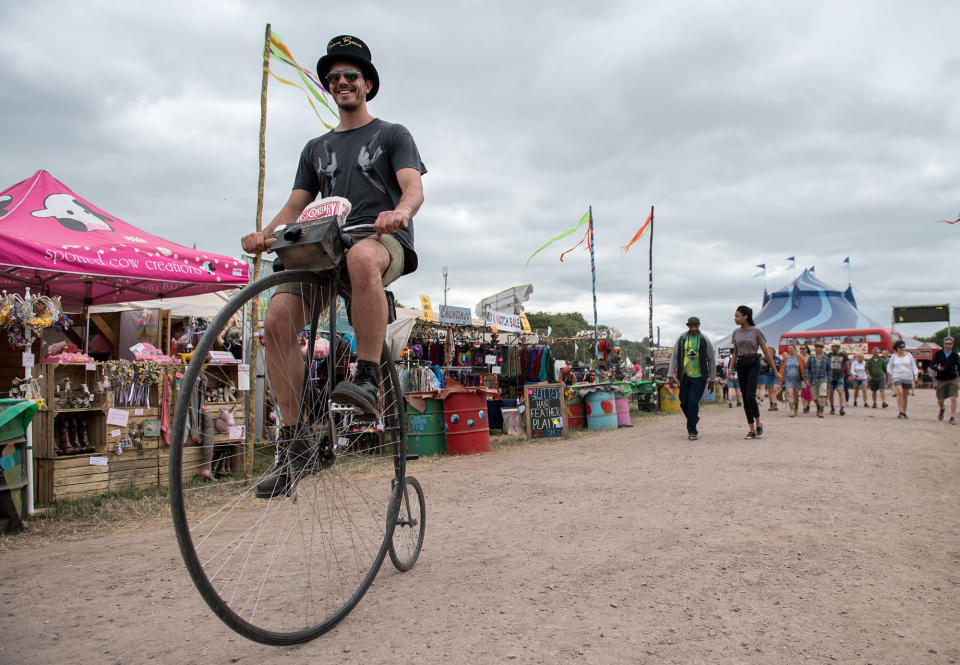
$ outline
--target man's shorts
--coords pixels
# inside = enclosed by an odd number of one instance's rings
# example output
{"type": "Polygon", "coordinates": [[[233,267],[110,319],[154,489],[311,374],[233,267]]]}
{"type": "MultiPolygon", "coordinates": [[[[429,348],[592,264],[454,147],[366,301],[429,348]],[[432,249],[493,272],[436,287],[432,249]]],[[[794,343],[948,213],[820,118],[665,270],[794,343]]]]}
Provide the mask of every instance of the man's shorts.
{"type": "Polygon", "coordinates": [[[838,378],[831,378],[829,381],[829,389],[832,391],[845,389],[844,380],[843,376],[838,378]]]}
{"type": "Polygon", "coordinates": [[[938,381],[936,391],[937,399],[942,400],[948,397],[956,398],[958,395],[958,382],[960,382],[960,378],[954,378],[954,379],[943,381],[938,381]]]}
{"type": "Polygon", "coordinates": [[[729,378],[726,380],[726,384],[729,388],[734,389],[738,389],[739,387],[739,383],[737,378],[729,378]]]}
{"type": "Polygon", "coordinates": [[[811,396],[815,400],[821,397],[827,397],[828,393],[828,382],[810,382],[811,396]]]}
{"type": "Polygon", "coordinates": [[[881,378],[870,378],[869,381],[869,389],[874,392],[879,390],[883,390],[885,386],[885,379],[881,378]]]}
{"type": "Polygon", "coordinates": [[[759,374],[758,380],[758,384],[768,387],[772,387],[776,385],[776,378],[774,374],[769,372],[763,372],[759,374]]]}
{"type": "MultiPolygon", "coordinates": [[[[382,282],[384,287],[395,281],[403,274],[404,264],[404,249],[394,235],[382,235],[378,241],[387,249],[390,258],[390,262],[382,277],[382,282]]],[[[296,282],[281,284],[275,290],[273,295],[280,293],[288,293],[298,295],[307,300],[312,300],[312,288],[309,293],[303,293],[302,285],[296,282]]],[[[376,234],[364,232],[360,234],[350,234],[354,240],[358,240],[371,237],[376,238],[376,234]]]]}

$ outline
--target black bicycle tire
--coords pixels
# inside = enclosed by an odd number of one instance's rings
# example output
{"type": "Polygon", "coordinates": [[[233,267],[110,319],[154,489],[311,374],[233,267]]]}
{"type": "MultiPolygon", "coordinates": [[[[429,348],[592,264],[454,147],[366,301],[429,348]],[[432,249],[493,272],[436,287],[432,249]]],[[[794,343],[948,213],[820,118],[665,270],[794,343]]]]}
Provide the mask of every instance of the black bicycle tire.
{"type": "MultiPolygon", "coordinates": [[[[234,612],[213,587],[196,555],[183,499],[183,480],[180,473],[183,457],[183,439],[190,400],[180,400],[173,416],[169,463],[169,487],[172,519],[181,554],[191,579],[201,596],[217,617],[237,633],[255,642],[275,646],[287,646],[304,643],[316,638],[332,629],[349,614],[370,587],[381,566],[389,548],[398,509],[399,491],[394,492],[387,509],[386,528],[383,541],[368,573],[351,597],[333,614],[317,625],[296,631],[283,632],[264,629],[249,622],[234,612]]],[[[266,289],[293,282],[306,282],[321,286],[332,281],[329,276],[308,271],[284,271],[271,274],[246,286],[226,303],[210,325],[211,330],[220,330],[243,305],[266,289]]],[[[198,379],[205,358],[216,340],[214,335],[204,335],[198,343],[184,376],[182,391],[185,395],[198,379]]],[[[397,401],[400,438],[398,449],[394,455],[395,474],[402,482],[405,470],[406,440],[402,395],[397,401]]],[[[382,360],[389,359],[389,380],[394,391],[400,391],[399,378],[385,343],[382,350],[382,360]]]]}
{"type": "Polygon", "coordinates": [[[392,536],[389,547],[389,554],[391,561],[396,569],[401,572],[406,572],[413,568],[417,561],[422,548],[425,535],[426,523],[426,511],[424,493],[421,485],[415,477],[404,475],[404,483],[413,487],[420,509],[420,520],[417,544],[415,549],[409,561],[401,561],[395,550],[392,536]]]}

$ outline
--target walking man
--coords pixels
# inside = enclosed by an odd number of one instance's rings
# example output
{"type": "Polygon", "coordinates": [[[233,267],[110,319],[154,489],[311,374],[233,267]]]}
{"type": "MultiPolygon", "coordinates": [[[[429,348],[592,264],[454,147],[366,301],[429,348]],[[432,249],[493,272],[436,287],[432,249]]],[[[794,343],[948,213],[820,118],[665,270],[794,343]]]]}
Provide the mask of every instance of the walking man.
{"type": "Polygon", "coordinates": [[[687,320],[687,331],[681,335],[674,346],[667,375],[672,389],[678,382],[677,377],[679,373],[679,399],[682,411],[686,417],[686,424],[689,440],[696,440],[699,436],[698,426],[699,418],[699,403],[705,389],[712,390],[716,379],[716,367],[713,348],[708,338],[699,331],[700,321],[698,317],[692,316],[687,320]]]}
{"type": "Polygon", "coordinates": [[[960,359],[954,348],[954,338],[946,337],[943,342],[943,348],[935,353],[931,365],[936,371],[936,394],[939,406],[938,420],[943,421],[945,413],[945,400],[949,396],[951,409],[949,423],[956,426],[956,413],[958,390],[958,382],[960,382],[960,359]]]}
{"type": "Polygon", "coordinates": [[[886,362],[881,356],[879,347],[874,347],[871,357],[866,362],[866,370],[868,377],[869,385],[872,395],[872,408],[877,408],[877,392],[879,391],[883,409],[889,407],[885,400],[886,362]]]}
{"type": "Polygon", "coordinates": [[[805,366],[805,374],[811,391],[811,395],[816,404],[816,413],[817,417],[823,418],[831,369],[831,362],[829,357],[824,354],[824,345],[820,342],[815,342],[815,354],[809,358],[805,366]]]}
{"type": "Polygon", "coordinates": [[[827,355],[830,360],[831,369],[831,373],[829,381],[829,399],[831,406],[831,415],[835,415],[834,396],[835,392],[839,395],[838,399],[840,408],[839,412],[841,416],[845,416],[845,380],[849,373],[849,359],[846,353],[842,351],[839,343],[835,341],[831,346],[831,353],[827,355]]]}

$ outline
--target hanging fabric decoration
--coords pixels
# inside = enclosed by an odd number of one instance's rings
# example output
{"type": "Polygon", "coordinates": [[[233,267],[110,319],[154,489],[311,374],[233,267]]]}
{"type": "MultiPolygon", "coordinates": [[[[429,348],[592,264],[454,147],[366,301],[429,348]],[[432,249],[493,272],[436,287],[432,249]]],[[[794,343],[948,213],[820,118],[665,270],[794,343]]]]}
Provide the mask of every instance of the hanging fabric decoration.
{"type": "Polygon", "coordinates": [[[321,123],[328,129],[334,128],[321,117],[313,99],[322,104],[339,122],[339,117],[336,112],[327,101],[324,89],[313,73],[299,65],[289,50],[278,36],[271,32],[270,37],[270,56],[296,69],[299,76],[304,85],[300,85],[277,76],[271,69],[268,73],[276,80],[287,85],[298,88],[304,92],[310,104],[321,123]]]}
{"type": "Polygon", "coordinates": [[[955,220],[937,220],[938,223],[944,223],[952,225],[955,224],[960,223],[960,217],[959,217],[955,220]]]}
{"type": "Polygon", "coordinates": [[[535,256],[556,241],[571,235],[584,226],[589,224],[590,220],[590,216],[589,211],[584,214],[576,226],[563,232],[552,238],[546,243],[532,254],[527,260],[524,267],[525,270],[534,256],[535,256]]]}
{"type": "Polygon", "coordinates": [[[588,250],[590,246],[588,239],[592,223],[588,223],[588,227],[584,234],[583,238],[572,248],[561,253],[560,257],[560,261],[563,263],[564,257],[567,253],[571,252],[578,247],[585,241],[587,241],[587,246],[584,250],[588,250]]]}
{"type": "Polygon", "coordinates": [[[627,245],[621,248],[622,253],[620,258],[622,259],[634,243],[641,238],[653,219],[653,211],[651,213],[635,235],[628,243],[627,245]]]}

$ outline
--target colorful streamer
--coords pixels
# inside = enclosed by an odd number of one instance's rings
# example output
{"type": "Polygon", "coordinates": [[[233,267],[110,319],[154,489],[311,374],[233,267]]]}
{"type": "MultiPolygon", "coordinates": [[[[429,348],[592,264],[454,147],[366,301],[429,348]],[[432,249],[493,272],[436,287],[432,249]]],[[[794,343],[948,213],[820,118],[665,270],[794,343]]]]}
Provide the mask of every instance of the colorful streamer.
{"type": "Polygon", "coordinates": [[[628,243],[627,245],[621,248],[621,258],[623,258],[633,244],[642,236],[653,220],[653,211],[651,213],[635,235],[628,243]]]}
{"type": "Polygon", "coordinates": [[[339,121],[339,116],[327,101],[326,94],[322,86],[313,73],[299,65],[287,47],[277,35],[271,32],[270,37],[270,56],[296,69],[303,86],[280,77],[270,70],[269,74],[279,82],[302,90],[318,118],[327,129],[333,129],[332,125],[328,124],[321,116],[314,102],[315,99],[324,107],[339,121]]]}
{"type": "Polygon", "coordinates": [[[585,225],[590,224],[590,216],[589,211],[584,214],[576,226],[563,232],[552,238],[529,257],[525,263],[524,270],[527,268],[532,258],[556,241],[571,235],[585,225]]]}
{"type": "Polygon", "coordinates": [[[560,261],[563,262],[565,255],[580,246],[584,241],[588,241],[588,245],[584,250],[589,250],[589,245],[588,236],[590,231],[590,227],[588,224],[588,228],[585,232],[583,238],[572,248],[561,253],[560,257],[560,261]]]}
{"type": "Polygon", "coordinates": [[[947,220],[937,220],[937,223],[944,223],[952,225],[955,224],[960,223],[960,217],[959,217],[955,220],[951,220],[953,221],[947,220]]]}

